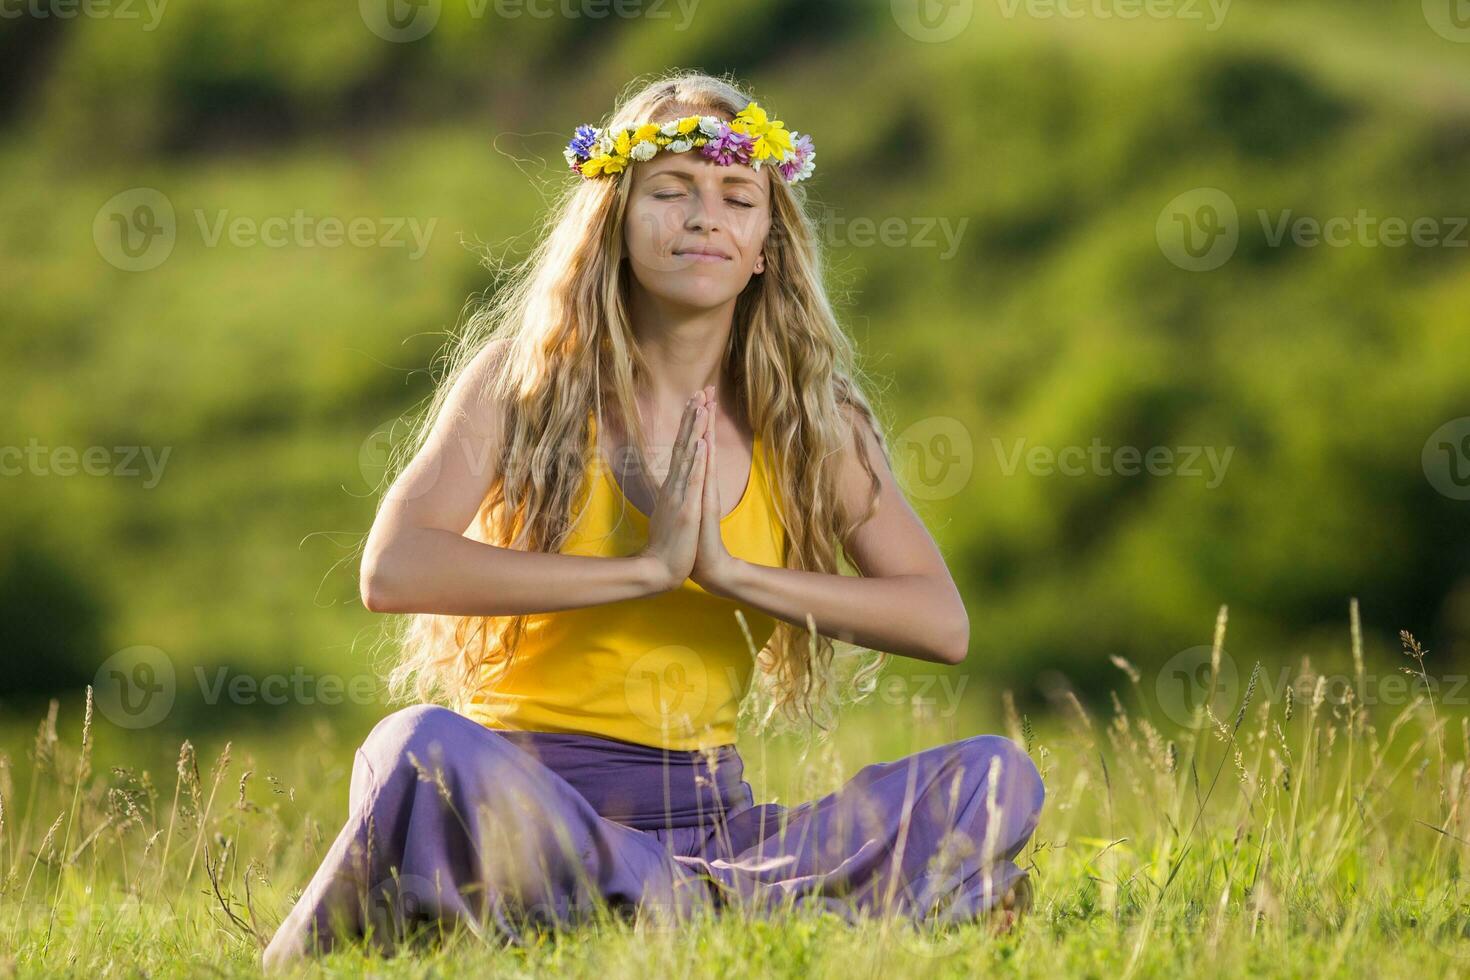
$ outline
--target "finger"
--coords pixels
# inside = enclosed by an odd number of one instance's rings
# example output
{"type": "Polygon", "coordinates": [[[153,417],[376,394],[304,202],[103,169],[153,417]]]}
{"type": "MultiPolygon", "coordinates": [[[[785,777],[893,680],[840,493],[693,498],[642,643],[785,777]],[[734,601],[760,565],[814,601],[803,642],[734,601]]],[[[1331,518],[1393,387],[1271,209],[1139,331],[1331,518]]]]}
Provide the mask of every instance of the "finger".
{"type": "Polygon", "coordinates": [[[688,506],[691,501],[702,500],[704,496],[704,488],[707,451],[707,442],[702,435],[696,442],[693,457],[693,464],[690,469],[691,476],[684,500],[684,504],[688,506]]]}
{"type": "Polygon", "coordinates": [[[669,469],[664,480],[659,486],[660,492],[666,487],[677,489],[683,485],[678,482],[670,482],[677,474],[680,461],[685,453],[684,447],[689,438],[695,424],[696,399],[692,398],[687,401],[681,420],[679,429],[674,441],[671,453],[669,469]]]}
{"type": "MultiPolygon", "coordinates": [[[[690,472],[694,469],[696,461],[693,452],[693,446],[682,448],[677,464],[672,470],[670,476],[674,481],[673,485],[679,493],[678,499],[682,502],[689,483],[690,472]]],[[[696,406],[691,430],[687,437],[700,438],[705,427],[706,412],[702,405],[696,406]]]]}
{"type": "Polygon", "coordinates": [[[704,490],[704,511],[717,523],[721,517],[721,507],[717,474],[717,442],[716,437],[717,403],[711,403],[711,409],[707,428],[708,432],[709,447],[706,456],[706,478],[704,490]]]}

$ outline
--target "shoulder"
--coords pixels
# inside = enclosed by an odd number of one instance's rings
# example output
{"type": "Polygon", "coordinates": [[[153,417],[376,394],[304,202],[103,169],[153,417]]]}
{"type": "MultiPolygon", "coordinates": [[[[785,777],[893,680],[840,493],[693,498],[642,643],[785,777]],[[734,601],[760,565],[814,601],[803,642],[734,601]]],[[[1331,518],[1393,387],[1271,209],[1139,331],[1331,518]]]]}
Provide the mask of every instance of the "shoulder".
{"type": "Polygon", "coordinates": [[[488,396],[504,369],[510,352],[511,344],[510,338],[494,338],[482,346],[465,364],[458,381],[468,387],[479,390],[488,396]]]}
{"type": "Polygon", "coordinates": [[[443,414],[450,421],[460,424],[468,424],[477,431],[499,429],[500,401],[496,391],[511,347],[509,338],[496,338],[485,345],[465,362],[450,383],[443,414]]]}

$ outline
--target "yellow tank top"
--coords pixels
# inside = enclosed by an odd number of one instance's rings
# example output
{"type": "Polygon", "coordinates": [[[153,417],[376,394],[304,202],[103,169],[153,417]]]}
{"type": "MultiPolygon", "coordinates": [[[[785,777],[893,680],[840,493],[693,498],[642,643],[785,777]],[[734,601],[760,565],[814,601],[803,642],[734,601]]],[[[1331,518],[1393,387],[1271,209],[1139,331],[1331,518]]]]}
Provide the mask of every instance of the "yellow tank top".
{"type": "MultiPolygon", "coordinates": [[[[480,689],[461,710],[487,727],[513,730],[584,733],[675,750],[692,750],[735,742],[738,709],[754,670],[753,653],[733,613],[742,610],[757,652],[769,640],[777,621],[759,610],[710,594],[688,578],[679,587],[658,595],[528,616],[525,634],[508,668],[500,667],[498,678],[486,670],[480,689]]],[[[588,468],[569,517],[577,521],[560,552],[588,556],[621,557],[634,555],[647,543],[648,518],[625,497],[597,445],[595,419],[589,422],[588,468]]],[[[785,537],[775,511],[759,433],[753,441],[751,472],[742,497],[720,522],[723,541],[731,555],[760,565],[783,566],[785,537]]]]}

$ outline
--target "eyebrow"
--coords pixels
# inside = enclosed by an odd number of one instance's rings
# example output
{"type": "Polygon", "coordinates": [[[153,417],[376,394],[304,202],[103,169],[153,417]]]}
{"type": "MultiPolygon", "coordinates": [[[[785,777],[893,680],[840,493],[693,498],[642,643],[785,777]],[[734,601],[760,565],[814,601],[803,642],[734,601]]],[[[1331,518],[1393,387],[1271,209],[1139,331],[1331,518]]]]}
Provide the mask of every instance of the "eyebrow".
{"type": "MultiPolygon", "coordinates": [[[[682,179],[691,183],[695,181],[695,175],[688,170],[671,168],[652,175],[651,179],[663,176],[670,176],[682,179]]],[[[730,174],[722,177],[722,183],[740,183],[749,184],[759,189],[759,183],[752,178],[739,174],[730,174]]]]}

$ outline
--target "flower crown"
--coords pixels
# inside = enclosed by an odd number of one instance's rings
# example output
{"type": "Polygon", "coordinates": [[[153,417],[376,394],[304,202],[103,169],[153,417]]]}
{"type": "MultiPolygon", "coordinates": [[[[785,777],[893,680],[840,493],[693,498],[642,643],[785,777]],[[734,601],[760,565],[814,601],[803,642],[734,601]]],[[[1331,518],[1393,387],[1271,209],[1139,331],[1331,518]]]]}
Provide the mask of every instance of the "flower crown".
{"type": "Polygon", "coordinates": [[[632,161],[646,161],[660,151],[683,152],[694,150],[719,165],[745,164],[758,171],[764,165],[775,165],[789,184],[804,180],[813,173],[815,149],[809,136],[786,130],[782,121],[770,119],[765,111],[753,100],[729,122],[712,115],[692,115],[661,124],[650,122],[609,133],[587,124],[578,126],[564,153],[569,167],[586,179],[622,173],[632,161]]]}

